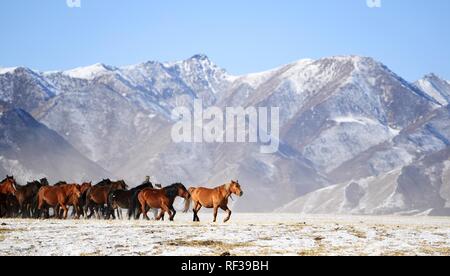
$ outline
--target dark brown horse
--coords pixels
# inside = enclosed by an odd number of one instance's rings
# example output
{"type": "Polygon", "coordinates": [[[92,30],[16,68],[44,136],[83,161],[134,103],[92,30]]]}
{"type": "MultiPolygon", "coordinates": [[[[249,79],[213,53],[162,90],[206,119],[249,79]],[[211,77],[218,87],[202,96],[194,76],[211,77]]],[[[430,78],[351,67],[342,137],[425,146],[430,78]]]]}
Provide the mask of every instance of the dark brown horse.
{"type": "Polygon", "coordinates": [[[143,214],[145,219],[149,220],[149,217],[147,215],[149,208],[157,209],[161,209],[160,214],[156,218],[156,220],[164,219],[164,214],[168,213],[171,222],[173,221],[176,214],[176,211],[173,206],[174,201],[177,196],[189,201],[190,195],[184,185],[180,183],[176,183],[161,189],[156,189],[148,188],[143,190],[139,192],[137,198],[140,205],[140,209],[143,214]]]}
{"type": "MultiPolygon", "coordinates": [[[[84,207],[84,211],[86,215],[89,208],[90,213],[86,218],[91,218],[94,213],[96,214],[98,219],[100,219],[100,214],[99,212],[100,208],[103,208],[108,205],[108,198],[110,193],[117,190],[127,190],[128,185],[122,180],[115,182],[111,182],[113,181],[107,179],[92,187],[87,190],[86,197],[86,201],[84,207]]],[[[111,210],[106,209],[106,214],[108,217],[111,213],[111,210]]]]}
{"type": "Polygon", "coordinates": [[[18,204],[20,208],[21,214],[23,218],[28,218],[32,216],[32,206],[40,188],[44,186],[48,186],[48,182],[45,178],[39,181],[28,182],[26,186],[21,186],[17,185],[17,190],[15,194],[18,204]]]}
{"type": "Polygon", "coordinates": [[[75,184],[71,184],[69,185],[65,185],[54,187],[46,186],[41,188],[38,193],[38,208],[41,212],[45,207],[53,207],[56,217],[59,217],[58,211],[61,207],[64,211],[63,218],[67,220],[68,210],[68,205],[74,197],[78,199],[81,195],[80,186],[75,184]]]}
{"type": "Polygon", "coordinates": [[[0,182],[0,217],[7,216],[11,216],[10,200],[11,198],[15,198],[15,194],[17,190],[16,186],[17,184],[13,176],[7,176],[4,180],[0,182]]]}
{"type": "MultiPolygon", "coordinates": [[[[190,188],[189,190],[193,204],[193,209],[194,215],[193,222],[199,222],[200,220],[198,216],[198,213],[202,207],[214,209],[214,222],[218,221],[217,220],[218,209],[220,208],[228,213],[228,216],[225,218],[224,223],[228,222],[230,218],[232,213],[228,206],[228,201],[231,195],[234,194],[240,197],[244,195],[240,185],[237,181],[232,181],[229,183],[213,189],[203,188],[190,188]]],[[[186,213],[189,209],[190,200],[188,201],[185,207],[186,213]]]]}
{"type": "Polygon", "coordinates": [[[135,213],[133,209],[133,200],[141,190],[148,188],[153,188],[153,184],[150,182],[144,183],[136,187],[129,190],[120,190],[112,191],[109,196],[108,206],[113,212],[112,214],[114,219],[114,210],[117,210],[118,218],[122,220],[122,213],[120,209],[128,209],[128,219],[131,219],[135,213]]]}

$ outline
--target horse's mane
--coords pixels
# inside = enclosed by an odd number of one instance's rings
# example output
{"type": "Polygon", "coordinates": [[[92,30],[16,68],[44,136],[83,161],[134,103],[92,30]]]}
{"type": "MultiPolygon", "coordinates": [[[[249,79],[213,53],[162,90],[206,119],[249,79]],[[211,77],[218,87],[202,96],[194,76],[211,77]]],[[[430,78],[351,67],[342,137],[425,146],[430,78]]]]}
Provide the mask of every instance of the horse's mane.
{"type": "Polygon", "coordinates": [[[41,183],[40,182],[35,180],[36,181],[28,182],[26,186],[30,186],[34,185],[39,187],[40,185],[41,187],[41,183]]]}
{"type": "Polygon", "coordinates": [[[109,179],[103,179],[103,180],[96,184],[95,186],[103,186],[111,184],[113,182],[109,179]]]}
{"type": "Polygon", "coordinates": [[[181,183],[175,183],[171,185],[164,188],[163,189],[168,197],[170,198],[174,198],[176,197],[178,193],[178,189],[181,187],[183,187],[185,186],[181,183]]]}
{"type": "Polygon", "coordinates": [[[11,179],[11,180],[15,181],[14,176],[11,176],[7,175],[7,177],[1,181],[0,182],[1,183],[7,182],[6,181],[11,179]]]}
{"type": "Polygon", "coordinates": [[[150,182],[148,183],[144,183],[132,189],[131,190],[131,191],[135,191],[140,190],[146,188],[154,188],[153,184],[150,182]]]}

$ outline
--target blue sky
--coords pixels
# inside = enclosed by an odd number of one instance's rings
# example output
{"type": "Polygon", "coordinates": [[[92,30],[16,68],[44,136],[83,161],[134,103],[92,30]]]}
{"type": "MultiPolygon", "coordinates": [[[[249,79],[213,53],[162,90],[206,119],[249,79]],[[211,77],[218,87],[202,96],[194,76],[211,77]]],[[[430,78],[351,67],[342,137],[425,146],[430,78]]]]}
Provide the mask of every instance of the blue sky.
{"type": "Polygon", "coordinates": [[[318,58],[327,56],[353,54],[371,56],[381,61],[408,80],[414,80],[432,71],[450,80],[450,0],[381,0],[382,8],[372,9],[367,7],[366,0],[228,0],[221,1],[201,0],[81,0],[81,8],[69,9],[65,0],[0,0],[0,67],[25,66],[40,70],[66,69],[100,62],[117,66],[137,63],[149,60],[168,61],[187,58],[198,53],[207,54],[213,61],[233,74],[239,74],[262,71],[303,58],[318,58]]]}

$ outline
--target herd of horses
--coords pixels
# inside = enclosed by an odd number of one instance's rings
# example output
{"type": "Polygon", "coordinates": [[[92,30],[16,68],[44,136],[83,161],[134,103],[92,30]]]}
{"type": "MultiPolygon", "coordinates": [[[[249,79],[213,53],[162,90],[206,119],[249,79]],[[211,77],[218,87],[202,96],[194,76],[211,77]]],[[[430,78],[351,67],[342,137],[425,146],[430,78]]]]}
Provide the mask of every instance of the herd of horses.
{"type": "Polygon", "coordinates": [[[90,182],[80,184],[61,182],[51,185],[46,178],[28,183],[24,186],[17,184],[13,176],[7,176],[0,184],[0,218],[25,218],[46,219],[51,218],[50,212],[52,208],[52,217],[58,219],[68,219],[70,207],[72,207],[71,216],[76,219],[84,218],[89,219],[93,217],[100,219],[116,219],[116,212],[118,219],[122,219],[122,209],[128,209],[128,219],[149,218],[147,214],[151,210],[156,210],[155,220],[164,220],[166,213],[172,222],[177,212],[174,207],[174,202],[177,197],[183,198],[185,202],[184,212],[188,212],[192,203],[193,219],[194,223],[200,221],[198,213],[202,207],[214,209],[214,222],[216,222],[219,208],[228,213],[224,221],[229,221],[232,212],[228,207],[228,200],[234,194],[241,197],[243,192],[238,181],[233,181],[213,189],[200,187],[187,189],[182,183],[176,183],[166,187],[155,188],[150,181],[146,182],[139,186],[130,189],[124,180],[116,181],[105,179],[94,185],[90,182]]]}

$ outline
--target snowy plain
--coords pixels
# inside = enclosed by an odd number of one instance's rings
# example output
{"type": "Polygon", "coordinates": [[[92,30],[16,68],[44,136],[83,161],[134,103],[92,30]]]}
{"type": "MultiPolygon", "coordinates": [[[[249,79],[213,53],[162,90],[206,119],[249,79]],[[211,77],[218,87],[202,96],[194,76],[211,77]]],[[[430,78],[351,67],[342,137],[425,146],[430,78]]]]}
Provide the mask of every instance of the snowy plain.
{"type": "Polygon", "coordinates": [[[210,255],[215,256],[226,254],[241,256],[256,255],[291,255],[295,256],[324,255],[436,255],[450,256],[450,219],[435,217],[385,217],[294,215],[296,214],[234,214],[230,223],[210,223],[212,214],[204,213],[200,215],[203,221],[199,224],[191,223],[191,214],[177,214],[175,222],[139,221],[102,221],[70,220],[66,221],[48,220],[0,220],[0,256],[16,255],[85,256],[107,255],[184,256],[210,255]]]}

